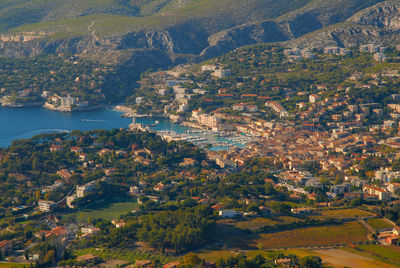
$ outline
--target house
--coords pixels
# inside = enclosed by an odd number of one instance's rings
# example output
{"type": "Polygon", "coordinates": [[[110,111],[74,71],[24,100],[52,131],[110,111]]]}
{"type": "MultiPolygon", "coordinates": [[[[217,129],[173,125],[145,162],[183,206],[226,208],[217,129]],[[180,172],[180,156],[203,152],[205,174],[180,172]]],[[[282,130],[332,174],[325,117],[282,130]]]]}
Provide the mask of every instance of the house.
{"type": "Polygon", "coordinates": [[[139,268],[143,268],[150,267],[152,263],[150,260],[136,260],[135,263],[135,267],[139,268]]]}
{"type": "Polygon", "coordinates": [[[79,198],[83,197],[88,193],[90,193],[94,191],[94,185],[91,183],[89,183],[82,186],[76,186],[76,196],[79,198]]]}
{"type": "Polygon", "coordinates": [[[53,228],[51,231],[52,235],[53,235],[57,237],[66,237],[68,233],[67,229],[65,228],[67,227],[56,226],[58,227],[53,228]]]}
{"type": "Polygon", "coordinates": [[[364,186],[363,187],[363,192],[366,193],[377,196],[379,200],[386,200],[390,199],[390,196],[386,190],[382,188],[376,186],[370,185],[366,185],[364,186]]]}
{"type": "Polygon", "coordinates": [[[52,152],[55,152],[62,151],[63,147],[61,145],[53,144],[52,144],[50,148],[51,153],[52,152]]]}
{"type": "Polygon", "coordinates": [[[0,242],[0,248],[1,256],[3,257],[9,255],[13,250],[13,241],[11,240],[4,240],[0,242]]]}
{"type": "Polygon", "coordinates": [[[109,168],[111,169],[106,169],[105,171],[105,175],[108,176],[109,176],[116,173],[118,170],[115,168],[109,168]]]}
{"type": "Polygon", "coordinates": [[[179,261],[175,261],[175,262],[168,263],[162,266],[164,268],[178,268],[180,264],[180,263],[179,261]]]}
{"type": "Polygon", "coordinates": [[[393,193],[400,189],[400,183],[391,183],[387,186],[387,190],[392,193],[393,193]]]}
{"type": "Polygon", "coordinates": [[[291,211],[293,214],[309,214],[313,213],[313,209],[309,208],[302,207],[304,208],[292,208],[291,211]]]}
{"type": "Polygon", "coordinates": [[[310,193],[312,194],[308,194],[307,196],[310,200],[314,200],[315,201],[317,197],[317,194],[315,193],[310,193]]]}
{"type": "Polygon", "coordinates": [[[72,147],[70,148],[71,152],[80,153],[84,152],[82,151],[84,150],[80,147],[72,147]]]}
{"type": "Polygon", "coordinates": [[[235,111],[244,111],[245,109],[245,105],[242,103],[235,103],[237,104],[233,104],[232,109],[235,111]]]}
{"type": "Polygon", "coordinates": [[[384,245],[400,246],[400,241],[399,243],[400,237],[400,235],[396,234],[392,232],[384,232],[380,234],[379,233],[378,239],[381,244],[384,245]]]}
{"type": "Polygon", "coordinates": [[[313,94],[309,96],[309,102],[311,103],[315,103],[319,101],[320,99],[321,98],[317,95],[313,94]]]}
{"type": "Polygon", "coordinates": [[[275,259],[274,262],[277,266],[288,268],[295,267],[291,259],[289,258],[282,258],[278,259],[275,259]]]}
{"type": "Polygon", "coordinates": [[[77,257],[76,260],[77,262],[81,262],[87,264],[91,263],[89,264],[93,265],[96,264],[102,260],[97,256],[92,254],[87,254],[77,257]]]}
{"type": "Polygon", "coordinates": [[[49,230],[42,230],[38,231],[35,235],[35,237],[42,239],[45,239],[43,240],[47,239],[53,235],[51,231],[49,230]]]}
{"type": "Polygon", "coordinates": [[[140,194],[139,193],[140,191],[138,186],[131,186],[129,192],[129,194],[134,195],[140,194]]]}
{"type": "Polygon", "coordinates": [[[246,105],[246,110],[249,112],[258,112],[258,107],[255,105],[246,105]]]}
{"type": "Polygon", "coordinates": [[[335,185],[331,187],[331,192],[337,195],[343,194],[345,193],[349,193],[351,189],[351,185],[349,184],[342,184],[340,185],[335,185]]]}
{"type": "MultiPolygon", "coordinates": [[[[385,183],[389,183],[394,179],[400,178],[400,172],[396,171],[398,172],[391,171],[390,169],[386,168],[382,168],[379,170],[375,171],[375,176],[374,180],[378,180],[383,182],[385,183]]],[[[396,139],[388,140],[390,142],[394,142],[398,140],[396,139]]]]}
{"type": "Polygon", "coordinates": [[[119,220],[115,219],[110,222],[117,228],[121,228],[126,226],[126,224],[124,220],[120,219],[119,220]]]}
{"type": "Polygon", "coordinates": [[[190,167],[195,166],[195,161],[196,163],[195,159],[191,158],[184,158],[184,159],[180,164],[179,162],[179,166],[184,167],[190,167]]]}
{"type": "Polygon", "coordinates": [[[251,99],[255,99],[259,96],[256,94],[243,94],[239,97],[242,99],[251,98],[251,99]]]}
{"type": "Polygon", "coordinates": [[[49,212],[53,210],[55,208],[56,204],[55,202],[46,200],[39,200],[38,202],[39,210],[43,212],[49,212]]]}
{"type": "Polygon", "coordinates": [[[201,68],[202,72],[209,71],[213,71],[217,69],[217,66],[215,65],[211,65],[205,64],[207,65],[203,65],[201,68]]]}
{"type": "Polygon", "coordinates": [[[66,169],[62,169],[58,171],[57,170],[57,175],[61,176],[63,179],[68,180],[71,178],[72,174],[66,169]]]}
{"type": "Polygon", "coordinates": [[[93,235],[97,234],[100,230],[99,228],[91,226],[87,227],[82,227],[81,229],[81,233],[84,235],[93,235]]]}
{"type": "Polygon", "coordinates": [[[210,207],[214,210],[222,210],[223,206],[219,204],[217,204],[210,207]]]}
{"type": "Polygon", "coordinates": [[[233,218],[238,216],[242,214],[241,213],[237,211],[233,210],[220,210],[219,212],[219,216],[223,218],[233,218]]]}
{"type": "Polygon", "coordinates": [[[162,185],[158,184],[154,186],[153,189],[155,191],[156,191],[160,192],[164,190],[164,185],[162,185]]]}
{"type": "Polygon", "coordinates": [[[375,61],[380,62],[384,62],[388,59],[387,58],[383,53],[375,53],[373,57],[375,61]]]}
{"type": "Polygon", "coordinates": [[[217,78],[218,78],[222,79],[227,77],[231,75],[231,70],[229,69],[216,69],[211,75],[217,78]]]}

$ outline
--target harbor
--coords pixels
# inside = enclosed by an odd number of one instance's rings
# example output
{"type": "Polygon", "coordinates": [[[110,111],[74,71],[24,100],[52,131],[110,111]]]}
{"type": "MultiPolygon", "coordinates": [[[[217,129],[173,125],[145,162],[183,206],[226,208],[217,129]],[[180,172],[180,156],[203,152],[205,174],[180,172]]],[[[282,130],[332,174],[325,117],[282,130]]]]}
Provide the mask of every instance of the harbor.
{"type": "Polygon", "coordinates": [[[134,119],[134,125],[137,129],[147,131],[152,131],[156,133],[165,140],[170,141],[184,141],[191,142],[202,148],[215,151],[222,150],[227,150],[233,147],[245,147],[248,143],[253,141],[253,137],[246,135],[242,135],[236,132],[215,131],[204,129],[197,129],[175,123],[163,118],[140,117],[134,119]]]}

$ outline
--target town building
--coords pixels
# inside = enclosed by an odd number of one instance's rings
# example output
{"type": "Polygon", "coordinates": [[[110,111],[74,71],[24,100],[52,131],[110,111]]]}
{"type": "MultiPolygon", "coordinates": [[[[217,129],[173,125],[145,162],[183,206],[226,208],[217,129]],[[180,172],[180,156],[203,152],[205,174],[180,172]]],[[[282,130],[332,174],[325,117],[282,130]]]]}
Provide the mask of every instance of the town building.
{"type": "Polygon", "coordinates": [[[39,200],[38,202],[39,210],[43,212],[50,212],[54,209],[56,205],[55,202],[46,200],[39,200]]]}

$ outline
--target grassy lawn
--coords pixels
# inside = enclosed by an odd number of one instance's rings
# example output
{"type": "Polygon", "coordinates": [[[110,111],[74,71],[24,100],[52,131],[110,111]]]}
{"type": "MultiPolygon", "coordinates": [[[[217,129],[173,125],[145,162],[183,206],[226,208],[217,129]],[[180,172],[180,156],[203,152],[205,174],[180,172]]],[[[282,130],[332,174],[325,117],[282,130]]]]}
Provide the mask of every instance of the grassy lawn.
{"type": "Polygon", "coordinates": [[[86,221],[87,218],[100,218],[108,220],[114,219],[119,217],[120,215],[125,214],[133,210],[138,208],[137,202],[130,200],[110,200],[92,206],[70,214],[65,214],[64,217],[75,217],[81,221],[86,221]]]}
{"type": "Polygon", "coordinates": [[[349,218],[366,217],[373,216],[373,214],[369,212],[364,211],[356,208],[353,208],[349,209],[345,209],[329,210],[325,210],[319,211],[322,216],[332,218],[349,218]]]}
{"type": "Polygon", "coordinates": [[[256,239],[250,242],[254,246],[261,245],[266,248],[296,247],[326,245],[338,244],[356,242],[367,241],[367,231],[359,222],[347,222],[341,225],[336,225],[316,227],[301,228],[293,230],[277,232],[276,233],[262,234],[256,239]]]}
{"type": "Polygon", "coordinates": [[[360,245],[356,247],[360,249],[363,251],[370,253],[379,257],[397,262],[400,264],[400,248],[398,247],[393,246],[373,245],[360,245]]]}
{"type": "Polygon", "coordinates": [[[368,219],[367,223],[372,227],[375,229],[380,229],[393,227],[393,225],[383,219],[379,218],[374,218],[372,219],[368,219]]]}

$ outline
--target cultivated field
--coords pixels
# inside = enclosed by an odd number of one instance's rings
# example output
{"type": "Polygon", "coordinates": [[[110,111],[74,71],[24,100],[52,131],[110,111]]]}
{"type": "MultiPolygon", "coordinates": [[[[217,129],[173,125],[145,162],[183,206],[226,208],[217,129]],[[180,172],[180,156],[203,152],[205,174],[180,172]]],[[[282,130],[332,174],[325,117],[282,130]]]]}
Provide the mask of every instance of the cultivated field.
{"type": "Polygon", "coordinates": [[[347,222],[341,225],[335,225],[316,227],[301,228],[293,230],[264,234],[260,234],[256,240],[251,241],[252,246],[261,245],[266,248],[302,247],[339,244],[356,242],[367,241],[367,231],[361,223],[357,222],[347,222]]]}
{"type": "Polygon", "coordinates": [[[322,258],[323,262],[328,264],[329,267],[342,268],[342,267],[363,268],[375,268],[373,267],[387,268],[396,267],[390,264],[384,263],[371,257],[362,256],[356,253],[351,252],[341,249],[325,249],[323,250],[314,250],[315,253],[322,258]]]}
{"type": "Polygon", "coordinates": [[[381,218],[374,218],[372,219],[368,219],[367,222],[372,228],[377,229],[381,229],[393,227],[393,225],[381,218]]]}
{"type": "Polygon", "coordinates": [[[355,208],[350,208],[352,209],[341,209],[327,210],[323,210],[319,211],[320,214],[325,217],[330,218],[352,218],[369,217],[373,216],[373,214],[369,212],[365,211],[355,208]]]}
{"type": "Polygon", "coordinates": [[[26,268],[31,267],[31,264],[29,263],[10,263],[0,262],[0,268],[26,268]]]}
{"type": "Polygon", "coordinates": [[[399,267],[400,265],[400,248],[398,247],[393,246],[373,245],[359,245],[361,246],[357,246],[357,248],[363,250],[361,251],[367,252],[375,256],[380,257],[384,259],[392,260],[399,263],[399,267]]]}
{"type": "Polygon", "coordinates": [[[254,231],[267,226],[274,226],[296,222],[300,222],[304,220],[295,217],[285,216],[279,216],[281,217],[260,218],[262,217],[239,221],[230,221],[229,224],[231,224],[240,229],[244,230],[246,229],[254,231]]]}
{"type": "Polygon", "coordinates": [[[76,251],[75,254],[78,256],[84,255],[89,253],[98,256],[104,260],[122,260],[130,262],[134,262],[136,260],[151,260],[158,259],[162,263],[166,263],[171,262],[175,260],[175,258],[165,256],[160,254],[156,255],[150,254],[152,253],[143,252],[135,250],[115,250],[104,248],[88,248],[76,251]]]}

